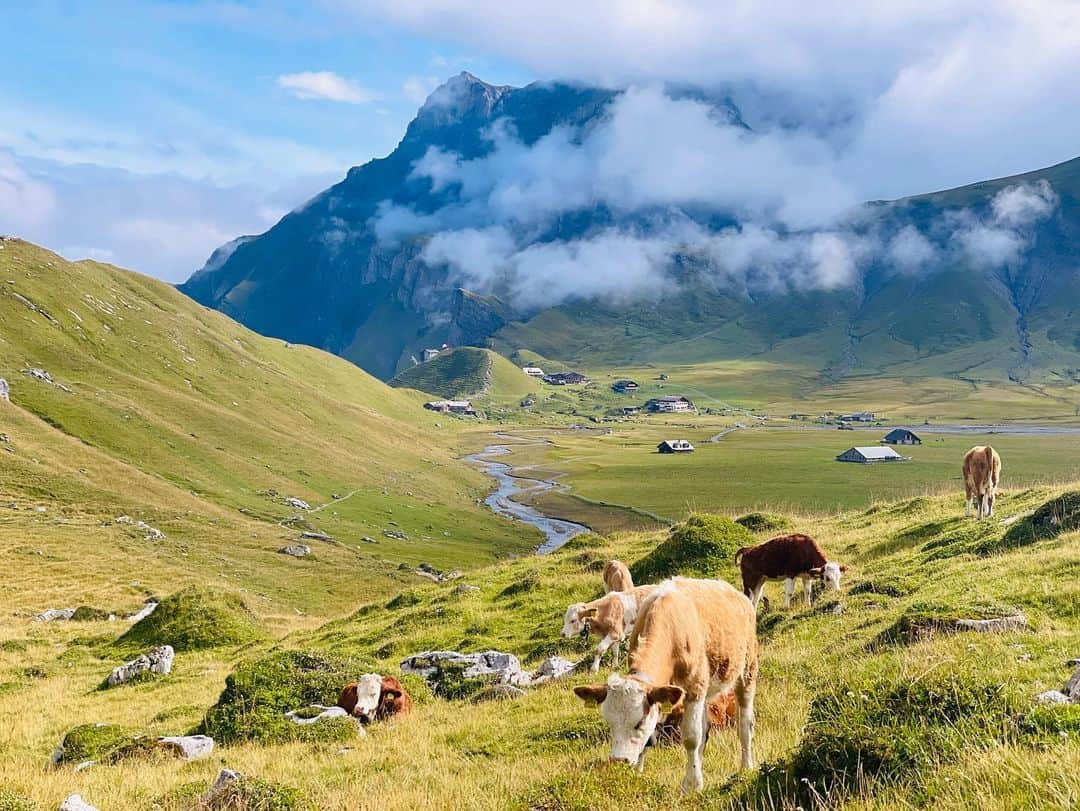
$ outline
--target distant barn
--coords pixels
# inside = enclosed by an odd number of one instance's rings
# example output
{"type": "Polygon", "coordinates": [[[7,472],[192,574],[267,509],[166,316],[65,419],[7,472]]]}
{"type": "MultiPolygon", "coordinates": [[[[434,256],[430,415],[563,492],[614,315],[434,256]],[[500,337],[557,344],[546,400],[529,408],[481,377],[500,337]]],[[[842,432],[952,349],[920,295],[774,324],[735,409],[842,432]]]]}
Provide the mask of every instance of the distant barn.
{"type": "Polygon", "coordinates": [[[868,464],[866,463],[888,462],[907,461],[911,457],[904,457],[891,448],[876,446],[871,447],[853,447],[837,456],[836,461],[868,464]]]}
{"type": "Polygon", "coordinates": [[[577,372],[547,374],[542,378],[543,382],[553,385],[568,385],[585,384],[591,382],[587,376],[577,372]]]}
{"type": "Polygon", "coordinates": [[[681,396],[668,395],[663,397],[650,399],[645,405],[646,409],[651,412],[668,413],[676,413],[689,411],[693,409],[693,404],[688,398],[681,396]]]}
{"type": "Polygon", "coordinates": [[[888,433],[882,441],[885,443],[895,445],[917,445],[921,444],[921,438],[911,430],[904,428],[896,428],[888,433]]]}
{"type": "Polygon", "coordinates": [[[623,379],[613,382],[612,389],[617,393],[626,393],[635,391],[639,388],[639,384],[635,381],[627,379],[623,379]]]}
{"type": "Polygon", "coordinates": [[[682,439],[663,440],[657,447],[658,452],[663,454],[684,453],[694,452],[695,448],[689,441],[682,439]]]}

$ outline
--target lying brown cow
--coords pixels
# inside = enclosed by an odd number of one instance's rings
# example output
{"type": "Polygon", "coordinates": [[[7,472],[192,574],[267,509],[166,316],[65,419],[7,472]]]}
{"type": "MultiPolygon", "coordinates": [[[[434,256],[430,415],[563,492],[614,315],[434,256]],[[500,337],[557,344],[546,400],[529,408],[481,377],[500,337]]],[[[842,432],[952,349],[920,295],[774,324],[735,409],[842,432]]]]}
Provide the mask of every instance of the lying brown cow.
{"type": "Polygon", "coordinates": [[[758,545],[739,549],[734,560],[739,564],[742,576],[744,592],[756,609],[766,581],[785,580],[785,609],[789,609],[797,578],[802,580],[808,606],[812,601],[813,580],[822,582],[826,590],[839,589],[841,573],[846,571],[846,565],[829,562],[815,540],[805,534],[791,534],[773,538],[758,545]]]}
{"type": "Polygon", "coordinates": [[[607,592],[630,592],[634,587],[633,579],[628,568],[622,561],[616,560],[611,560],[606,565],[603,571],[603,579],[607,592]]]}
{"type": "Polygon", "coordinates": [[[990,446],[975,446],[966,453],[963,460],[963,477],[966,497],[965,516],[970,515],[974,504],[977,500],[977,520],[992,516],[997,488],[999,484],[1002,465],[1000,455],[990,446]]]}
{"type": "Polygon", "coordinates": [[[630,641],[630,671],[625,678],[613,673],[604,684],[575,687],[574,692],[583,700],[600,704],[601,713],[613,733],[611,760],[644,767],[645,749],[656,727],[662,704],[685,705],[680,736],[689,761],[682,787],[686,793],[703,788],[702,763],[706,723],[705,705],[710,696],[733,691],[739,707],[738,718],[742,768],[751,768],[755,694],[758,660],[754,610],[747,598],[723,581],[674,578],[657,587],[644,602],[630,641]]]}
{"type": "MultiPolygon", "coordinates": [[[[710,732],[735,726],[737,712],[737,703],[733,693],[723,693],[708,701],[706,707],[709,723],[706,738],[710,732]]],[[[672,708],[666,717],[657,725],[650,743],[655,746],[666,745],[675,745],[681,742],[681,729],[684,713],[684,706],[680,704],[672,708]]]]}
{"type": "Polygon", "coordinates": [[[411,710],[412,704],[411,699],[398,679],[391,676],[383,677],[377,674],[366,674],[357,682],[349,684],[342,690],[337,705],[345,710],[365,724],[388,719],[396,715],[408,714],[411,710]]]}

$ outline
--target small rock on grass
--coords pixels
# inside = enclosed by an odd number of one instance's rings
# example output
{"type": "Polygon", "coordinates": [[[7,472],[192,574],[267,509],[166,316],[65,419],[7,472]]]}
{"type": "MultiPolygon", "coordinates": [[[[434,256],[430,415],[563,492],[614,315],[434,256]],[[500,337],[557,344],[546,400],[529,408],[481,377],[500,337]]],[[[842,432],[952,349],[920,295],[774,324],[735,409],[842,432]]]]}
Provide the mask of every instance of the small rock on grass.
{"type": "Polygon", "coordinates": [[[68,796],[59,807],[59,811],[98,811],[98,809],[87,802],[82,798],[80,794],[75,793],[68,796]]]}
{"type": "Polygon", "coordinates": [[[153,648],[129,662],[114,669],[107,678],[107,685],[111,687],[128,682],[144,674],[166,675],[170,673],[174,657],[174,651],[171,645],[162,645],[153,648]]]}
{"type": "Polygon", "coordinates": [[[183,759],[188,761],[200,759],[209,756],[215,747],[213,739],[205,735],[189,735],[187,736],[167,736],[159,738],[159,742],[162,746],[170,749],[183,759]]]}

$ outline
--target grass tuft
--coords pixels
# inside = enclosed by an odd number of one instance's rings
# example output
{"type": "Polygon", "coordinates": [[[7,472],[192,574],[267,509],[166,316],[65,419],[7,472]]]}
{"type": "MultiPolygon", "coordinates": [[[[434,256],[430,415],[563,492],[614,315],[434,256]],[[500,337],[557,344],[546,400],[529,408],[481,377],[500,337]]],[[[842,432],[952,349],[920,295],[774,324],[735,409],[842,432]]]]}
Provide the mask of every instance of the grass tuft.
{"type": "Polygon", "coordinates": [[[716,577],[734,571],[734,557],[739,548],[753,544],[755,539],[749,530],[726,517],[703,514],[693,514],[684,523],[674,526],[665,540],[649,553],[631,566],[631,573],[635,583],[654,583],[676,575],[695,577],[716,577]]]}
{"type": "Polygon", "coordinates": [[[116,641],[115,646],[126,651],[141,651],[156,645],[170,645],[178,652],[248,644],[264,637],[264,632],[239,595],[207,588],[190,587],[164,598],[155,611],[134,625],[116,641]]]}

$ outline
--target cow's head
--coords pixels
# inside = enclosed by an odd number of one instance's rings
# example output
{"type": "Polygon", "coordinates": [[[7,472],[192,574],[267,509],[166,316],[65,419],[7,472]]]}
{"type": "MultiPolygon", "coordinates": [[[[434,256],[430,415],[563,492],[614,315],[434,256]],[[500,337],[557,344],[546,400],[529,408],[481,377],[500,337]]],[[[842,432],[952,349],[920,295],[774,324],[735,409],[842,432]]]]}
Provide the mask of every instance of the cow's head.
{"type": "Polygon", "coordinates": [[[841,574],[847,570],[846,565],[833,562],[827,562],[824,566],[815,568],[810,570],[810,574],[818,578],[824,585],[825,591],[838,590],[840,586],[841,574]]]}
{"type": "Polygon", "coordinates": [[[564,625],[562,631],[563,638],[572,638],[579,635],[587,630],[587,620],[595,615],[597,612],[596,608],[586,608],[585,604],[581,603],[577,603],[569,606],[564,617],[564,625]]]}
{"type": "Polygon", "coordinates": [[[375,720],[376,712],[379,705],[382,688],[382,676],[372,673],[361,676],[357,683],[357,702],[351,713],[362,723],[366,724],[375,720]]]}
{"type": "Polygon", "coordinates": [[[575,694],[588,703],[597,703],[612,732],[611,760],[633,765],[638,763],[656,727],[663,704],[677,704],[683,697],[684,689],[671,685],[650,687],[636,678],[625,678],[613,673],[605,684],[574,687],[575,694]]]}

